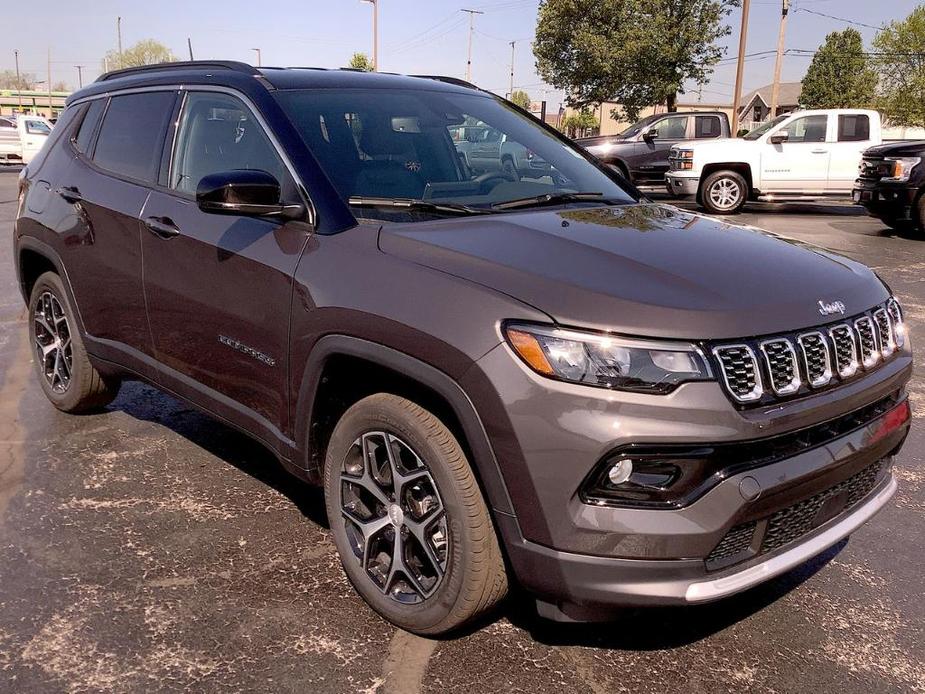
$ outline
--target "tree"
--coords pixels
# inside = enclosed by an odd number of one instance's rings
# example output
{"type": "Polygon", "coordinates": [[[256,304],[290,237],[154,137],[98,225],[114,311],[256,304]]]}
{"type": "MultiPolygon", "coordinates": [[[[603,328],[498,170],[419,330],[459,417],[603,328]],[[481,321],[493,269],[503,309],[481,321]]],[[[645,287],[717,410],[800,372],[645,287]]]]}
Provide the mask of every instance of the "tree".
{"type": "Polygon", "coordinates": [[[119,51],[115,49],[108,51],[106,55],[106,61],[110,70],[169,62],[175,62],[177,58],[168,47],[153,39],[144,39],[124,50],[120,56],[119,51]]]}
{"type": "Polygon", "coordinates": [[[515,90],[512,94],[510,100],[513,103],[529,111],[531,104],[531,99],[527,92],[520,90],[515,90]]]}
{"type": "Polygon", "coordinates": [[[52,90],[54,92],[67,92],[72,91],[68,83],[62,80],[60,80],[53,83],[52,90]]]}
{"type": "Polygon", "coordinates": [[[365,53],[358,52],[354,53],[349,62],[347,67],[353,69],[369,72],[374,71],[374,67],[371,60],[369,58],[365,53]]]}
{"type": "Polygon", "coordinates": [[[925,61],[921,58],[925,52],[925,5],[919,5],[905,20],[892,22],[879,32],[873,40],[874,63],[880,74],[878,107],[892,124],[903,126],[925,127],[925,61]]]}
{"type": "Polygon", "coordinates": [[[874,101],[877,79],[877,75],[864,51],[862,35],[852,27],[828,34],[822,46],[817,50],[802,82],[802,90],[799,99],[800,104],[808,108],[855,108],[871,106],[874,101]]]}
{"type": "Polygon", "coordinates": [[[15,70],[2,70],[0,73],[0,89],[17,90],[31,90],[35,88],[36,80],[35,76],[30,73],[21,73],[18,82],[15,70]]]}
{"type": "Polygon", "coordinates": [[[562,130],[570,137],[578,136],[599,127],[599,121],[589,109],[584,108],[575,113],[571,114],[564,119],[561,124],[562,130]]]}
{"type": "Polygon", "coordinates": [[[534,50],[539,74],[549,83],[566,91],[570,106],[581,106],[604,101],[616,101],[621,104],[623,118],[635,121],[643,107],[661,104],[674,111],[677,97],[689,80],[702,85],[712,73],[712,68],[726,51],[714,43],[732,31],[723,21],[741,0],[541,0],[534,50]]]}

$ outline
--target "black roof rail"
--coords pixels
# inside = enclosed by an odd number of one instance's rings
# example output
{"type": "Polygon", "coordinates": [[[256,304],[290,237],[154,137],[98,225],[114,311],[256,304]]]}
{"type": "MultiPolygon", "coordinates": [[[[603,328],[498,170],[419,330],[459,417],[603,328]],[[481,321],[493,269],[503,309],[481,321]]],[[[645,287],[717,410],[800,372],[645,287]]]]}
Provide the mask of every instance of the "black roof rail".
{"type": "Polygon", "coordinates": [[[409,75],[412,77],[423,79],[429,79],[476,90],[481,91],[485,91],[477,86],[463,79],[453,77],[436,75],[409,75]]]}
{"type": "Polygon", "coordinates": [[[251,65],[237,61],[179,61],[154,64],[120,69],[107,72],[98,77],[96,81],[101,82],[131,75],[170,70],[191,69],[217,69],[230,70],[254,76],[260,75],[259,70],[251,65]]]}

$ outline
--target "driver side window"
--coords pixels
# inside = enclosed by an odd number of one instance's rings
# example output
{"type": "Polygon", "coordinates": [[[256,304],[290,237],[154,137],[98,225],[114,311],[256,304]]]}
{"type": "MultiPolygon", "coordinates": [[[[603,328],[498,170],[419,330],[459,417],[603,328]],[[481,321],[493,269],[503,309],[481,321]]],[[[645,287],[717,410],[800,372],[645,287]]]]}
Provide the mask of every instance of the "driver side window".
{"type": "Polygon", "coordinates": [[[658,131],[658,135],[659,139],[668,140],[681,140],[686,138],[688,119],[685,115],[678,117],[670,117],[656,123],[652,128],[658,131]]]}
{"type": "Polygon", "coordinates": [[[289,175],[283,162],[263,129],[243,102],[230,95],[206,92],[190,92],[187,98],[180,121],[169,187],[184,193],[195,194],[200,181],[207,175],[241,169],[266,171],[280,182],[284,195],[291,189],[289,175]]]}
{"type": "Polygon", "coordinates": [[[787,143],[821,143],[826,141],[827,120],[827,116],[823,115],[814,115],[796,119],[780,130],[779,134],[788,133],[787,143]]]}

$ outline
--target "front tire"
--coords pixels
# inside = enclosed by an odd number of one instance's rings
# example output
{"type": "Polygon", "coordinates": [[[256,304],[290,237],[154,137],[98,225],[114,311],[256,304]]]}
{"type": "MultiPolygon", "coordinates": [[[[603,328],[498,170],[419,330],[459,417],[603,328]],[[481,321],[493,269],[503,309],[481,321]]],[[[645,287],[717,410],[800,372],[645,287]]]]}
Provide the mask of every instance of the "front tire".
{"type": "Polygon", "coordinates": [[[60,277],[52,272],[46,272],[37,279],[32,290],[29,305],[29,336],[40,384],[47,398],[57,409],[70,413],[80,413],[101,409],[111,402],[118,393],[120,383],[116,380],[104,378],[90,362],[78,328],[75,315],[60,277]]]}
{"type": "Polygon", "coordinates": [[[712,173],[704,180],[698,195],[699,202],[708,213],[716,215],[729,215],[739,213],[747,201],[748,193],[748,186],[745,178],[735,171],[725,170],[712,173]]]}
{"type": "Polygon", "coordinates": [[[347,577],[366,602],[388,621],[408,631],[424,635],[438,635],[454,630],[488,611],[507,593],[507,580],[500,548],[475,476],[458,441],[438,418],[412,401],[390,394],[374,394],[352,405],[338,422],[328,445],[324,475],[326,507],[331,530],[347,577]]]}

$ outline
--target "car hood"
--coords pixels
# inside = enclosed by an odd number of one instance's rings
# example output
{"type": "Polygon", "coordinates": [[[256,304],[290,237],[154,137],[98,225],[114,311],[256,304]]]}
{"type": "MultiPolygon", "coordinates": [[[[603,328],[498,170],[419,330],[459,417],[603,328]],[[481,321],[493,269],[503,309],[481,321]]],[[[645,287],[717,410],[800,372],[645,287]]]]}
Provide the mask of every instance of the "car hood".
{"type": "Polygon", "coordinates": [[[818,301],[844,303],[848,315],[860,312],[887,298],[887,290],[871,270],[854,261],[796,241],[783,239],[756,229],[732,225],[664,205],[642,204],[625,206],[532,211],[385,226],[379,235],[381,251],[489,287],[540,309],[560,324],[616,331],[636,335],[693,339],[739,338],[800,329],[836,320],[820,314],[818,301]]]}
{"type": "Polygon", "coordinates": [[[887,143],[871,147],[864,151],[864,156],[874,157],[893,156],[904,156],[908,155],[917,156],[921,155],[925,148],[925,141],[921,140],[909,141],[887,143]]]}

